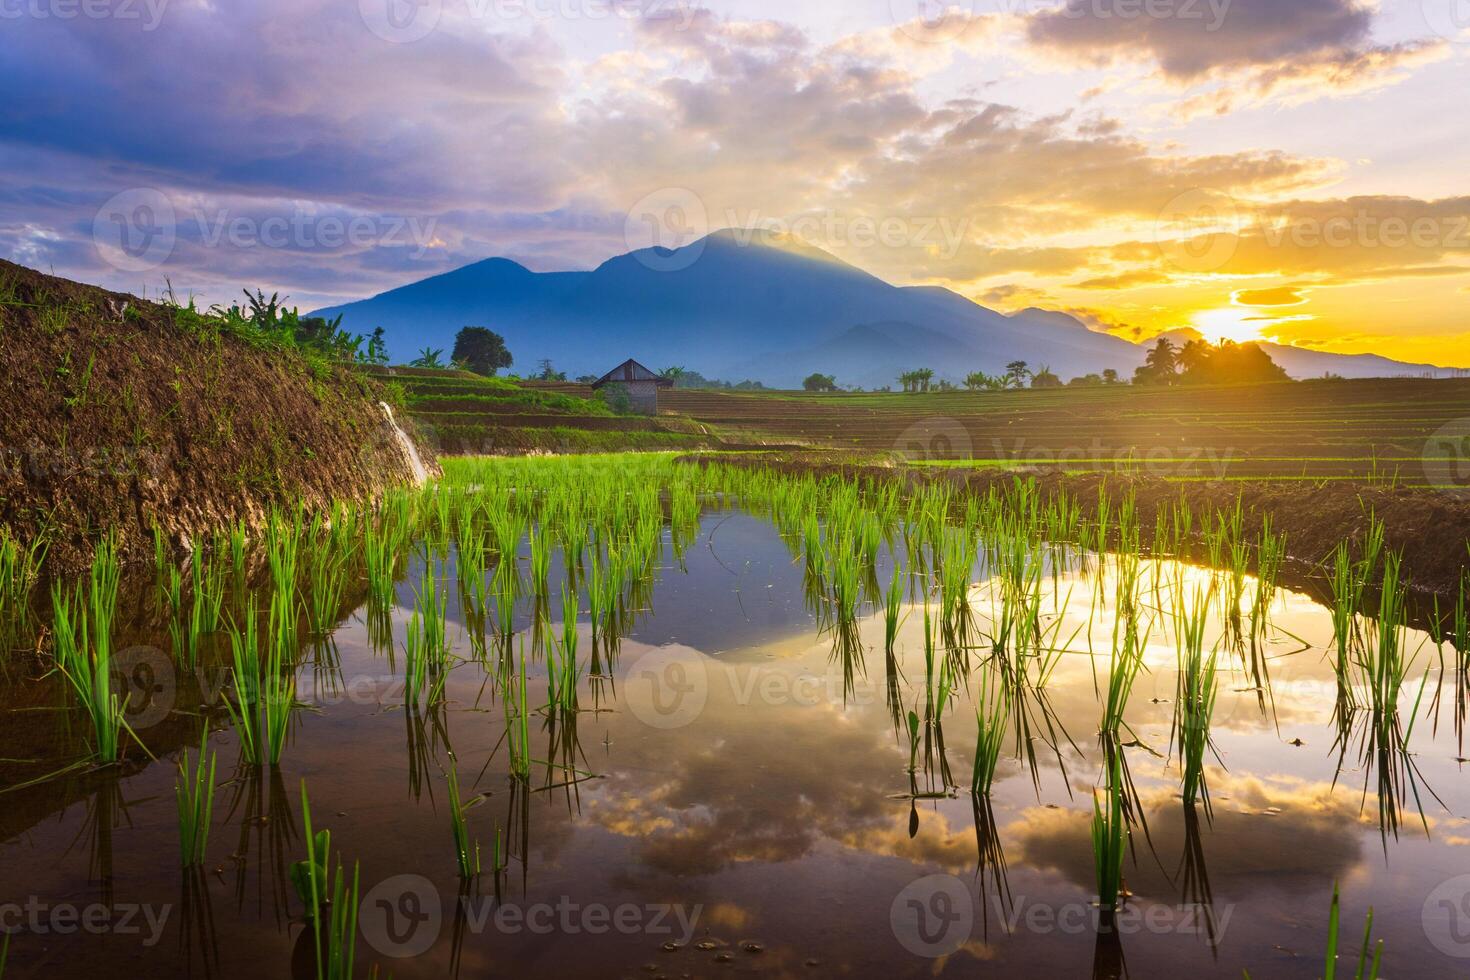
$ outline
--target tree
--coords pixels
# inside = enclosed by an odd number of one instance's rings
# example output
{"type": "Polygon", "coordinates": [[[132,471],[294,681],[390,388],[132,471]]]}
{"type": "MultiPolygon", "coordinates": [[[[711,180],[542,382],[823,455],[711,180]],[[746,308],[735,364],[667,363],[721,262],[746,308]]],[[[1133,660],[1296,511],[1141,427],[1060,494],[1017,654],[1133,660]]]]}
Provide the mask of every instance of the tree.
{"type": "Polygon", "coordinates": [[[1219,345],[1213,346],[1202,342],[1191,365],[1181,377],[1185,383],[1224,384],[1244,384],[1285,381],[1290,380],[1285,370],[1274,362],[1270,356],[1256,343],[1237,344],[1223,339],[1219,345]]]}
{"type": "Polygon", "coordinates": [[[1053,388],[1062,386],[1062,382],[1059,376],[1052,372],[1048,366],[1043,366],[1040,370],[1032,375],[1031,382],[1031,388],[1053,388]]]}
{"type": "Polygon", "coordinates": [[[1172,384],[1176,380],[1178,371],[1178,353],[1174,345],[1166,338],[1159,338],[1156,344],[1147,354],[1145,364],[1135,371],[1135,383],[1172,384]]]}
{"type": "Polygon", "coordinates": [[[1008,386],[1018,388],[1024,388],[1027,378],[1031,375],[1026,361],[1016,360],[1007,364],[1004,378],[1008,386]]]}
{"type": "Polygon", "coordinates": [[[814,372],[803,381],[803,389],[810,392],[834,392],[839,390],[834,376],[814,372]]]}
{"type": "Polygon", "coordinates": [[[1094,386],[1100,386],[1106,383],[1101,375],[1094,373],[1090,373],[1085,375],[1075,377],[1067,383],[1070,386],[1085,387],[1094,386]]]}
{"type": "Polygon", "coordinates": [[[538,362],[539,370],[534,380],[553,382],[568,380],[565,372],[559,372],[555,370],[551,359],[547,358],[543,358],[538,362]]]}
{"type": "Polygon", "coordinates": [[[503,337],[487,328],[478,326],[466,326],[457,333],[452,357],[456,361],[463,361],[475,373],[487,376],[494,376],[500,368],[510,367],[513,362],[512,356],[506,347],[503,337]]]}
{"type": "Polygon", "coordinates": [[[967,374],[964,380],[965,387],[971,391],[986,390],[1000,390],[1007,386],[1004,378],[1000,376],[992,376],[978,371],[967,374]]]}
{"type": "Polygon", "coordinates": [[[378,326],[367,342],[366,350],[360,357],[363,363],[378,365],[388,364],[389,358],[386,347],[384,327],[378,326]]]}
{"type": "Polygon", "coordinates": [[[1111,385],[1120,383],[1120,379],[1118,371],[1112,368],[1107,368],[1102,373],[1101,380],[1103,384],[1111,385]]]}
{"type": "Polygon", "coordinates": [[[410,362],[409,366],[413,368],[434,369],[443,369],[445,366],[440,358],[443,353],[443,349],[434,349],[426,347],[421,350],[418,358],[410,362]]]}
{"type": "Polygon", "coordinates": [[[932,369],[922,368],[913,372],[916,384],[916,390],[924,392],[930,391],[931,383],[935,373],[932,369]]]}
{"type": "Polygon", "coordinates": [[[1211,357],[1213,350],[1210,344],[1200,339],[1188,340],[1178,353],[1176,360],[1179,370],[1186,374],[1202,367],[1211,357]]]}
{"type": "Polygon", "coordinates": [[[685,375],[688,373],[687,369],[681,366],[672,366],[664,369],[660,372],[662,377],[666,378],[676,383],[685,375]]]}

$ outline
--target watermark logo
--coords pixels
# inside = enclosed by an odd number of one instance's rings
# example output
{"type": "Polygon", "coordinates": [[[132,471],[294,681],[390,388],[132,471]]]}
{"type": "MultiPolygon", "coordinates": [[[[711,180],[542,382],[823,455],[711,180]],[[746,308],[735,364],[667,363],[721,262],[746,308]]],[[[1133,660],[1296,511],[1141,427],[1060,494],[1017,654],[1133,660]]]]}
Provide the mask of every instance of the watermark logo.
{"type": "Polygon", "coordinates": [[[970,458],[973,454],[973,446],[968,431],[962,422],[952,418],[936,416],[922,419],[912,424],[902,432],[895,443],[895,449],[910,461],[942,460],[970,458]]]}
{"type": "Polygon", "coordinates": [[[166,719],[174,707],[177,699],[177,678],[172,659],[160,649],[152,646],[133,646],[120,651],[113,658],[114,691],[121,698],[126,698],[124,718],[135,732],[151,728],[166,719]]]}
{"type": "Polygon", "coordinates": [[[171,257],[177,240],[176,214],[168,196],[155,188],[132,188],[114,195],[95,214],[93,226],[93,239],[100,256],[106,263],[123,272],[146,272],[160,267],[171,257]]]}
{"type": "Polygon", "coordinates": [[[1239,245],[1240,213],[1235,201],[1228,195],[1198,188],[1176,196],[1164,206],[1155,224],[1155,241],[1163,258],[1181,271],[1196,273],[1217,272],[1233,258],[1239,245]]]}
{"type": "Polygon", "coordinates": [[[1470,43],[1470,0],[1420,0],[1421,11],[1426,23],[1432,31],[1444,38],[1456,43],[1470,43]]]}
{"type": "Polygon", "coordinates": [[[1449,956],[1462,959],[1470,959],[1470,873],[1446,880],[1431,892],[1424,904],[1421,917],[1424,935],[1436,949],[1449,956]]]}
{"type": "Polygon", "coordinates": [[[688,647],[668,646],[649,651],[632,663],[625,679],[625,701],[632,714],[649,727],[668,730],[686,727],[701,715],[707,703],[709,691],[709,671],[704,655],[688,647]]]}
{"type": "Polygon", "coordinates": [[[382,955],[397,959],[413,958],[427,952],[439,938],[443,920],[442,903],[437,889],[429,879],[419,875],[406,874],[392,877],[381,882],[369,891],[360,904],[359,919],[362,935],[370,947],[382,955]]]}
{"type": "Polygon", "coordinates": [[[443,12],[443,0],[358,0],[359,14],[365,26],[376,36],[391,43],[411,43],[425,38],[436,29],[443,12]]]}
{"type": "Polygon", "coordinates": [[[660,272],[678,272],[695,265],[704,252],[703,242],[710,229],[707,210],[702,199],[693,191],[686,188],[663,188],[642,198],[629,209],[625,221],[624,236],[627,247],[645,267],[660,272]]]}
{"type": "Polygon", "coordinates": [[[1442,492],[1463,498],[1470,497],[1470,418],[1462,418],[1448,422],[1430,436],[1426,442],[1422,455],[1423,472],[1428,485],[1442,492]]]}
{"type": "Polygon", "coordinates": [[[901,32],[920,43],[944,44],[956,41],[969,31],[975,20],[975,0],[890,0],[891,13],[901,32]]]}
{"type": "Polygon", "coordinates": [[[893,900],[890,910],[890,923],[893,934],[904,948],[916,956],[935,959],[955,953],[969,940],[974,924],[974,901],[965,883],[955,876],[939,874],[926,877],[910,883],[893,900]]]}
{"type": "MultiPolygon", "coordinates": [[[[451,907],[458,928],[476,936],[491,932],[504,935],[601,935],[610,933],[675,937],[685,946],[693,939],[703,907],[672,904],[582,904],[565,895],[553,902],[512,903],[485,896],[460,895],[451,907]]],[[[363,937],[372,949],[392,959],[411,959],[429,951],[441,935],[446,910],[433,883],[420,875],[406,874],[387,879],[368,891],[359,908],[359,922],[363,937]]]]}

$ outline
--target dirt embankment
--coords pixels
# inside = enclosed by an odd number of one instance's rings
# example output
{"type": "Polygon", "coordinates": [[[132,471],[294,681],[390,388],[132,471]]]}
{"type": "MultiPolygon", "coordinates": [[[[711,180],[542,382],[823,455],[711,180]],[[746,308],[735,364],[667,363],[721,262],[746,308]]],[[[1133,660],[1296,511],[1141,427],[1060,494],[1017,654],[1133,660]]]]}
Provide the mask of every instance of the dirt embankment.
{"type": "Polygon", "coordinates": [[[52,567],[72,567],[87,559],[98,536],[116,530],[127,554],[151,551],[153,524],[161,526],[176,545],[234,520],[260,521],[271,506],[303,501],[312,509],[336,499],[360,499],[413,479],[411,464],[380,405],[384,390],[361,373],[226,329],[216,319],[45,275],[0,261],[0,524],[23,540],[48,535],[52,567]]]}
{"type": "Polygon", "coordinates": [[[834,462],[829,454],[804,453],[754,459],[695,457],[689,459],[734,465],[769,466],[794,472],[837,473],[918,484],[946,479],[974,494],[1011,486],[1017,478],[1035,480],[1045,498],[1065,492],[1078,502],[1086,516],[1094,514],[1101,489],[1115,503],[1131,493],[1137,504],[1138,521],[1145,545],[1150,541],[1159,508],[1184,500],[1196,514],[1233,510],[1239,501],[1247,533],[1254,534],[1268,515],[1274,532],[1285,532],[1288,557],[1297,565],[1289,576],[1302,585],[1341,542],[1360,543],[1374,516],[1383,522],[1387,547],[1402,553],[1408,584],[1417,592],[1453,595],[1459,591],[1464,570],[1470,566],[1470,497],[1459,493],[1338,482],[1319,487],[1273,482],[1174,482],[1154,477],[995,470],[917,469],[899,465],[834,462]]]}

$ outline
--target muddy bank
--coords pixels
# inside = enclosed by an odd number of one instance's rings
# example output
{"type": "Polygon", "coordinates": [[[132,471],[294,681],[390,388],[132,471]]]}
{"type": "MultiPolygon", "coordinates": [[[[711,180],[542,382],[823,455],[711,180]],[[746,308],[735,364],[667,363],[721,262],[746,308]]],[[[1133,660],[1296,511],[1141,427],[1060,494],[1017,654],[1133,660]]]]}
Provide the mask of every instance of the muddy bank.
{"type": "Polygon", "coordinates": [[[1430,490],[1336,483],[1321,487],[1277,483],[1173,482],[1154,477],[1106,474],[1069,475],[1055,471],[1029,471],[922,469],[874,461],[843,463],[819,452],[747,457],[687,456],[689,462],[717,461],[728,465],[765,466],[784,471],[903,481],[912,485],[946,480],[974,494],[1011,486],[1017,478],[1033,480],[1047,498],[1065,492],[1079,503],[1085,516],[1094,515],[1101,491],[1115,503],[1127,495],[1134,496],[1143,543],[1150,544],[1159,508],[1183,500],[1197,514],[1213,511],[1231,511],[1240,503],[1247,531],[1253,535],[1267,516],[1276,532],[1285,532],[1293,579],[1305,586],[1340,541],[1360,542],[1373,516],[1384,522],[1387,546],[1402,553],[1410,587],[1421,593],[1453,595],[1458,592],[1470,552],[1470,498],[1430,490]]]}
{"type": "MultiPolygon", "coordinates": [[[[339,499],[361,499],[414,479],[412,463],[381,404],[386,389],[357,371],[215,317],[52,277],[0,261],[0,498],[0,525],[24,541],[46,535],[52,568],[71,568],[88,558],[99,535],[115,530],[126,555],[152,550],[152,525],[159,524],[176,546],[229,522],[259,522],[272,506],[301,502],[314,509],[339,499]]],[[[412,434],[412,422],[398,423],[412,434]]]]}

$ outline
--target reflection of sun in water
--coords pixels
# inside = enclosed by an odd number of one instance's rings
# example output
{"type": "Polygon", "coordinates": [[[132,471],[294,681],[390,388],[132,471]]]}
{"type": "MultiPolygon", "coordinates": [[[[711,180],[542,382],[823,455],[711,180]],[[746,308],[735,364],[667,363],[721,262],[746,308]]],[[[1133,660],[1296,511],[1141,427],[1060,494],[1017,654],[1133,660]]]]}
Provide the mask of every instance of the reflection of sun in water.
{"type": "Polygon", "coordinates": [[[1198,312],[1194,317],[1194,325],[1206,342],[1215,343],[1222,339],[1239,342],[1266,340],[1259,328],[1269,324],[1270,320],[1263,320],[1260,311],[1239,307],[1227,307],[1198,312]]]}

